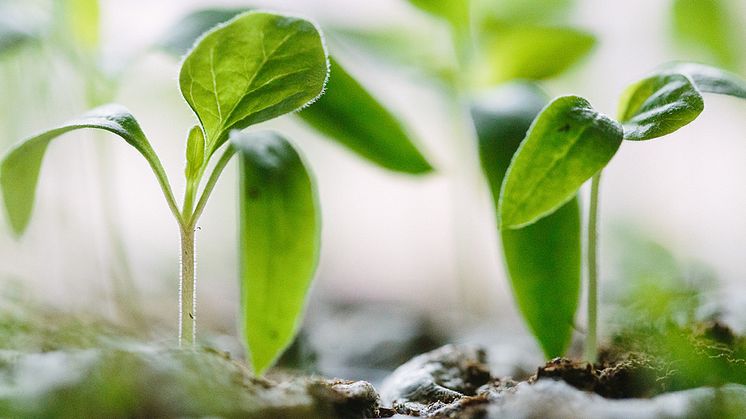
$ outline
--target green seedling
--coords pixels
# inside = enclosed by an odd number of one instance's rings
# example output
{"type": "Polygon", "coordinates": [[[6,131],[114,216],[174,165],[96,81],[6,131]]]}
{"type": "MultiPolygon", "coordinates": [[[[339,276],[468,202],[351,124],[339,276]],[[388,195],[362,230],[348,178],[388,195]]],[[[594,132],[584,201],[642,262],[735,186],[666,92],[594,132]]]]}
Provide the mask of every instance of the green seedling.
{"type": "MultiPolygon", "coordinates": [[[[502,183],[499,206],[499,223],[503,230],[521,231],[547,219],[573,200],[584,183],[592,178],[587,233],[588,306],[585,358],[591,361],[596,359],[597,331],[597,291],[598,287],[597,246],[598,200],[602,169],[608,164],[624,141],[645,141],[669,134],[695,120],[704,108],[703,92],[730,95],[746,99],[746,83],[735,75],[713,67],[690,63],[673,63],[628,87],[620,98],[617,121],[594,110],[587,100],[576,96],[559,97],[546,106],[532,123],[527,135],[518,148],[502,183]]],[[[537,304],[541,304],[541,293],[537,292],[533,297],[537,304]]]]}
{"type": "Polygon", "coordinates": [[[291,143],[278,134],[270,132],[242,133],[245,128],[300,109],[315,101],[323,92],[328,73],[328,58],[320,32],[315,25],[304,19],[257,11],[242,14],[203,35],[184,58],[179,77],[179,86],[186,101],[196,115],[198,123],[189,130],[186,145],[185,192],[182,205],[178,206],[167,176],[156,153],[133,115],[121,105],[106,105],[95,109],[79,118],[22,141],[8,152],[0,163],[0,184],[10,224],[16,234],[21,235],[29,224],[42,160],[51,141],[68,132],[85,128],[103,130],[115,134],[136,149],[145,159],[155,175],[180,232],[181,255],[179,343],[188,346],[194,345],[196,331],[195,230],[215,185],[230,160],[237,155],[239,160],[239,220],[241,303],[240,317],[241,329],[255,373],[262,374],[291,341],[299,323],[318,257],[320,222],[314,182],[302,159],[291,143]]]}

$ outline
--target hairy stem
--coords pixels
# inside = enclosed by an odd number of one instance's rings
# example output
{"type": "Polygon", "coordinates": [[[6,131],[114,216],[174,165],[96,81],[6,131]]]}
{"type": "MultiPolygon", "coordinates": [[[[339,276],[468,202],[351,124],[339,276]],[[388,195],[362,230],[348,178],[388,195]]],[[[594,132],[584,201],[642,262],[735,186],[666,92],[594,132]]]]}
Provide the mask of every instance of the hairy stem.
{"type": "Polygon", "coordinates": [[[601,176],[601,171],[592,178],[588,225],[587,255],[588,261],[588,291],[587,314],[587,332],[584,355],[586,360],[590,362],[595,362],[597,354],[597,325],[598,273],[597,259],[598,253],[598,213],[599,187],[601,176]]]}
{"type": "Polygon", "coordinates": [[[196,329],[196,270],[195,247],[195,229],[188,227],[181,229],[181,246],[180,265],[181,271],[179,287],[179,346],[193,346],[195,341],[196,329]]]}

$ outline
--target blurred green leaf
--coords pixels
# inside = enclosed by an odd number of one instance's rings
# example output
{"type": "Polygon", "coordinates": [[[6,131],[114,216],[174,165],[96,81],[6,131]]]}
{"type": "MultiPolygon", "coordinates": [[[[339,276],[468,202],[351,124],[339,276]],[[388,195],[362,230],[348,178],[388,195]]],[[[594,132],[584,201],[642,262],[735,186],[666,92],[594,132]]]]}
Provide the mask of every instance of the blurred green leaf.
{"type": "Polygon", "coordinates": [[[208,157],[227,140],[230,130],[243,128],[297,110],[315,100],[323,91],[327,76],[327,56],[320,33],[312,23],[303,19],[259,12],[247,12],[207,33],[187,56],[182,66],[179,80],[182,94],[199,119],[206,136],[208,157]]]}
{"type": "Polygon", "coordinates": [[[693,121],[704,110],[704,104],[702,96],[687,77],[681,74],[673,73],[662,73],[641,80],[628,87],[621,97],[619,108],[619,118],[624,128],[624,139],[636,141],[653,139],[673,132],[693,121]]]}
{"type": "Polygon", "coordinates": [[[106,105],[89,112],[78,119],[70,121],[55,128],[24,140],[10,150],[0,161],[0,180],[5,206],[11,226],[17,235],[21,235],[27,227],[31,216],[41,164],[48,145],[52,140],[70,131],[85,128],[102,129],[116,134],[139,151],[148,162],[161,182],[165,182],[166,176],[159,160],[137,122],[127,109],[119,105],[106,105]]]}
{"type": "Polygon", "coordinates": [[[662,70],[681,73],[687,76],[693,81],[696,88],[702,92],[728,95],[741,98],[746,99],[746,80],[735,74],[718,68],[701,64],[688,62],[674,62],[664,66],[662,70]]]}
{"type": "Polygon", "coordinates": [[[604,168],[619,148],[622,140],[622,128],[617,122],[594,110],[588,101],[576,96],[564,96],[554,100],[537,116],[511,163],[502,186],[498,221],[502,228],[519,228],[530,224],[553,212],[574,197],[583,183],[604,168]]]}
{"type": "Polygon", "coordinates": [[[737,69],[743,58],[742,23],[738,22],[735,12],[729,8],[728,1],[724,0],[674,0],[672,7],[672,26],[676,39],[683,45],[697,49],[709,59],[721,66],[732,69],[737,69]]]}
{"type": "Polygon", "coordinates": [[[432,15],[447,20],[455,29],[462,30],[468,27],[470,22],[470,0],[408,0],[411,4],[424,11],[432,15]]]}
{"type": "Polygon", "coordinates": [[[451,43],[451,37],[449,33],[436,27],[426,31],[415,31],[408,27],[385,27],[383,28],[336,28],[332,29],[334,36],[343,42],[351,44],[355,48],[369,53],[386,62],[422,72],[429,76],[434,77],[451,85],[456,78],[457,66],[456,58],[451,43]]]}
{"type": "Polygon", "coordinates": [[[571,28],[525,25],[500,24],[495,21],[489,32],[484,34],[480,54],[482,58],[476,68],[476,77],[479,85],[494,85],[508,80],[519,79],[539,80],[555,76],[565,71],[589,53],[596,43],[595,37],[587,32],[571,28]]]}
{"type": "MultiPolygon", "coordinates": [[[[503,250],[512,288],[521,313],[548,358],[564,355],[569,344],[573,328],[573,320],[578,304],[581,278],[581,264],[580,213],[577,199],[573,199],[552,214],[527,227],[514,230],[503,229],[501,233],[503,250]]],[[[533,84],[515,83],[494,90],[474,103],[471,111],[478,136],[480,157],[482,168],[488,180],[497,214],[501,183],[511,161],[535,116],[539,113],[549,98],[533,84]]]]}
{"type": "Polygon", "coordinates": [[[567,16],[575,2],[572,0],[474,0],[474,6],[477,10],[476,16],[483,16],[488,19],[497,19],[517,23],[553,23],[560,20],[567,16]]]}
{"type": "Polygon", "coordinates": [[[229,20],[242,13],[251,10],[248,8],[208,8],[195,11],[183,17],[179,20],[166,31],[164,35],[157,43],[157,47],[170,54],[179,57],[187,53],[192,47],[197,39],[204,33],[218,25],[229,20]]]}
{"type": "Polygon", "coordinates": [[[230,144],[238,151],[240,166],[240,221],[241,301],[242,332],[248,344],[250,361],[259,376],[271,365],[291,342],[298,328],[305,304],[305,298],[314,274],[319,254],[320,216],[314,184],[301,158],[288,141],[273,132],[245,133],[233,131],[230,144]]]}
{"type": "Polygon", "coordinates": [[[374,98],[341,66],[332,58],[331,63],[331,71],[326,93],[312,106],[300,112],[299,116],[308,124],[369,160],[383,167],[396,171],[415,174],[426,173],[432,171],[432,167],[422,155],[399,121],[374,98]]]}
{"type": "Polygon", "coordinates": [[[65,19],[76,43],[86,50],[92,51],[98,48],[100,35],[100,6],[98,0],[64,0],[63,8],[65,15],[65,19]]]}
{"type": "Polygon", "coordinates": [[[503,229],[501,233],[505,258],[515,297],[522,314],[532,332],[539,342],[546,357],[551,358],[564,355],[570,345],[575,316],[580,298],[581,270],[581,225],[578,198],[573,198],[553,213],[545,217],[533,224],[517,230],[503,229]]]}

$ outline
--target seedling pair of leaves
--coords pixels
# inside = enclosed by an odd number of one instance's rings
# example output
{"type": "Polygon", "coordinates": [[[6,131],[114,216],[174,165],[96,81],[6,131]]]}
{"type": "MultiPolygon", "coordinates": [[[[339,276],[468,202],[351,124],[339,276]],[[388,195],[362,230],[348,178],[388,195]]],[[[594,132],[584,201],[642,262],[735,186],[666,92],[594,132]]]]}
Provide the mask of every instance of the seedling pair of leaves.
{"type": "MultiPolygon", "coordinates": [[[[503,179],[498,202],[498,223],[505,237],[559,216],[567,205],[576,205],[578,189],[593,177],[588,230],[589,322],[587,331],[586,358],[595,359],[596,307],[596,229],[600,173],[616,153],[623,141],[645,141],[669,134],[695,120],[704,108],[703,92],[729,95],[746,99],[746,83],[735,75],[713,67],[690,63],[673,63],[648,77],[629,86],[620,99],[618,121],[610,118],[593,109],[588,101],[578,96],[566,96],[555,99],[538,114],[517,150],[503,179]]],[[[547,354],[558,345],[566,349],[572,329],[572,321],[577,305],[580,275],[557,275],[558,282],[535,284],[525,272],[511,273],[515,291],[524,316],[547,354]],[[549,328],[543,322],[553,317],[562,318],[549,328]]],[[[571,258],[579,260],[579,249],[572,249],[571,258]]],[[[518,257],[506,248],[506,258],[518,257]]]]}
{"type": "Polygon", "coordinates": [[[41,164],[51,140],[71,131],[87,128],[110,131],[136,149],[145,159],[155,175],[181,233],[182,257],[180,338],[189,343],[193,341],[195,332],[194,287],[194,234],[196,225],[223,170],[234,155],[239,158],[239,221],[241,301],[240,317],[241,329],[255,371],[259,374],[266,370],[291,340],[296,330],[318,257],[320,222],[314,182],[302,158],[290,142],[275,132],[243,133],[242,129],[297,110],[310,104],[322,94],[328,75],[328,59],[321,35],[315,25],[303,19],[262,12],[248,12],[205,34],[183,60],[178,83],[185,99],[196,115],[199,123],[188,131],[185,174],[187,186],[182,207],[178,206],[168,179],[158,156],[133,115],[121,105],[106,105],[95,109],[79,118],[27,139],[12,148],[0,162],[0,184],[10,224],[15,234],[23,234],[30,220],[41,164]]]}

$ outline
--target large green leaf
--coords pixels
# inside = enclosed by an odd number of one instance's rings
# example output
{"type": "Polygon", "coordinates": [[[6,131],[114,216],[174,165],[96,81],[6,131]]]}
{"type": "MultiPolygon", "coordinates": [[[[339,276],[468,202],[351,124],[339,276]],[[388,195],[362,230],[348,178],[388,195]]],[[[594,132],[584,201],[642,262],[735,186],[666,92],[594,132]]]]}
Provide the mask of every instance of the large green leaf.
{"type": "Polygon", "coordinates": [[[432,171],[432,167],[422,155],[399,121],[362,87],[345,69],[332,59],[331,64],[331,72],[326,93],[312,106],[300,112],[299,116],[311,126],[373,162],[388,169],[408,173],[418,174],[432,171]]]}
{"type": "Polygon", "coordinates": [[[575,96],[565,96],[553,100],[535,119],[513,160],[504,179],[500,200],[499,223],[502,228],[519,228],[530,224],[551,213],[573,198],[583,183],[604,168],[619,148],[622,140],[622,128],[617,122],[594,110],[586,99],[575,96]]]}
{"type": "Polygon", "coordinates": [[[702,96],[692,83],[688,77],[677,73],[660,73],[639,81],[629,86],[620,99],[619,112],[619,120],[623,123],[625,140],[647,140],[659,137],[673,132],[693,121],[704,110],[704,102],[702,96]]]}
{"type": "Polygon", "coordinates": [[[70,121],[55,128],[24,140],[10,150],[0,161],[0,185],[10,223],[15,233],[19,235],[23,233],[29,222],[35,197],[35,193],[42,161],[49,144],[55,138],[70,131],[85,128],[102,129],[118,135],[142,154],[155,172],[162,187],[167,186],[166,176],[159,160],[137,122],[128,110],[119,105],[107,105],[92,110],[78,119],[70,121]]]}
{"type": "Polygon", "coordinates": [[[581,225],[578,198],[573,198],[553,213],[533,224],[517,230],[503,229],[501,235],[506,263],[516,301],[530,329],[539,342],[546,357],[551,358],[564,355],[571,341],[575,314],[577,310],[580,296],[581,272],[581,225]]]}
{"type": "Polygon", "coordinates": [[[674,62],[664,66],[663,70],[684,74],[690,78],[694,83],[695,87],[702,92],[728,95],[744,99],[746,99],[746,81],[738,75],[718,68],[697,63],[685,62],[674,62]]]}
{"type": "Polygon", "coordinates": [[[208,8],[195,11],[181,18],[167,30],[156,46],[169,54],[179,57],[187,53],[197,39],[204,33],[218,25],[231,19],[240,14],[250,10],[246,8],[208,8]]]}
{"type": "MultiPolygon", "coordinates": [[[[578,305],[581,278],[581,248],[580,213],[577,199],[573,199],[552,214],[523,229],[503,229],[501,233],[505,260],[511,284],[519,310],[548,358],[564,355],[572,334],[573,319],[578,305]]],[[[509,84],[491,92],[472,105],[472,114],[479,140],[479,149],[482,168],[488,180],[497,213],[501,185],[511,160],[534,118],[540,111],[549,98],[533,84],[509,84]]]]}
{"type": "Polygon", "coordinates": [[[287,140],[272,132],[242,133],[235,131],[231,136],[231,143],[238,153],[240,162],[240,219],[241,303],[242,333],[246,340],[252,365],[257,374],[262,374],[292,341],[301,319],[308,290],[314,275],[319,253],[320,215],[313,181],[301,158],[287,140]]]}
{"type": "Polygon", "coordinates": [[[320,33],[313,24],[303,19],[260,12],[247,12],[206,33],[187,56],[180,71],[180,86],[184,97],[199,118],[206,136],[208,157],[227,140],[230,130],[243,128],[299,109],[315,100],[322,93],[327,77],[327,56],[320,33]]]}
{"type": "Polygon", "coordinates": [[[672,7],[672,27],[676,40],[685,46],[697,51],[709,61],[713,60],[716,64],[733,69],[737,68],[743,57],[743,45],[742,38],[744,34],[740,29],[742,25],[738,20],[738,14],[728,6],[732,6],[728,0],[674,0],[672,7]]]}
{"type": "Polygon", "coordinates": [[[595,37],[588,33],[574,28],[527,25],[517,25],[494,22],[488,28],[484,40],[480,43],[482,60],[476,69],[476,76],[480,84],[493,85],[507,80],[518,79],[539,80],[555,76],[563,72],[588,54],[596,43],[595,37]]]}

